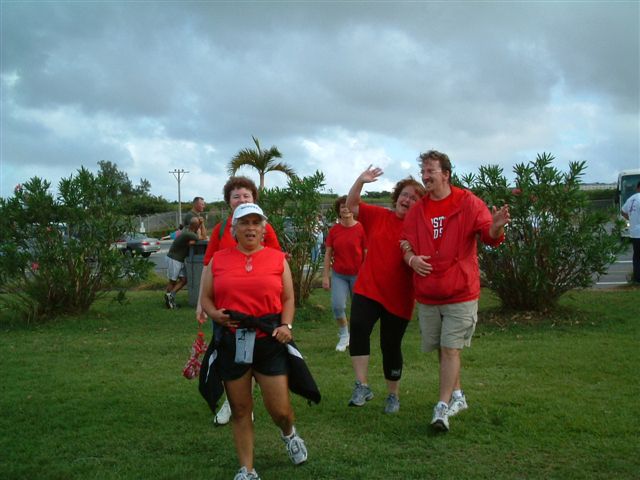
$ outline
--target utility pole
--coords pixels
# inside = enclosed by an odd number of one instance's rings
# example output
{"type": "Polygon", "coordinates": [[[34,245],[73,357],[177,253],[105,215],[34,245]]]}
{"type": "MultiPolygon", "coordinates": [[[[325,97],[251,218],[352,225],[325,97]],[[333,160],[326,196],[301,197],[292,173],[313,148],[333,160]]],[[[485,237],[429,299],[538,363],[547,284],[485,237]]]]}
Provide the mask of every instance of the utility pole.
{"type": "Polygon", "coordinates": [[[181,200],[181,181],[185,174],[190,172],[181,169],[175,169],[169,173],[173,174],[176,179],[178,183],[178,222],[177,220],[178,227],[182,223],[181,200]]]}

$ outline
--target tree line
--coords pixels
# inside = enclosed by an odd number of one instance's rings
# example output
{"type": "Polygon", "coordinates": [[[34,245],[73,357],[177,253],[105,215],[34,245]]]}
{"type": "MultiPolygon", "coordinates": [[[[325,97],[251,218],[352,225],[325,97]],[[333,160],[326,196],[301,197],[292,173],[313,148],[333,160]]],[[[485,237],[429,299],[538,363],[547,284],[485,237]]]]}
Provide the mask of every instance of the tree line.
{"type": "MultiPolygon", "coordinates": [[[[145,278],[152,265],[144,258],[123,256],[113,245],[123,233],[133,231],[132,216],[153,213],[148,205],[167,211],[168,201],[150,194],[151,184],[143,178],[137,186],[113,162],[102,161],[96,175],[82,167],[74,174],[60,181],[57,196],[51,195],[49,181],[35,177],[16,187],[13,197],[0,200],[0,230],[4,238],[0,245],[0,306],[11,309],[27,320],[52,318],[61,313],[82,313],[100,296],[115,289],[120,299],[128,287],[145,278]]],[[[493,165],[481,166],[477,174],[464,175],[454,181],[477,194],[489,205],[510,204],[512,221],[507,230],[505,243],[495,248],[480,246],[480,264],[487,286],[496,292],[505,309],[542,311],[556,308],[560,296],[575,288],[586,288],[593,284],[595,276],[601,275],[625,246],[620,239],[621,222],[610,223],[615,211],[589,208],[589,193],[580,189],[587,162],[571,162],[566,173],[553,166],[553,156],[544,152],[531,161],[514,165],[515,180],[509,184],[501,167],[493,165]]],[[[278,235],[284,251],[288,252],[298,305],[309,297],[320,263],[310,261],[314,238],[312,219],[321,213],[331,217],[331,207],[327,207],[323,173],[319,171],[308,177],[298,177],[290,166],[276,160],[282,157],[276,146],[264,150],[254,136],[255,149],[242,149],[229,163],[229,174],[235,174],[243,166],[255,168],[261,177],[260,201],[278,235]],[[287,187],[265,188],[264,175],[278,170],[288,176],[287,187]]],[[[369,194],[364,200],[379,201],[381,197],[369,194]]]]}

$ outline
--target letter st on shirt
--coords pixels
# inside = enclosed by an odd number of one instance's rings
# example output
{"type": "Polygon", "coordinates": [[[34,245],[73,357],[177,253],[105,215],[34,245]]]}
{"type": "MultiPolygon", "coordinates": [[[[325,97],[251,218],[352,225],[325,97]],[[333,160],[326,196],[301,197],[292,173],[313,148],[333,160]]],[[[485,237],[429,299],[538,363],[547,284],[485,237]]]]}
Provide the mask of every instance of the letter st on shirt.
{"type": "Polygon", "coordinates": [[[443,233],[443,227],[445,216],[441,216],[437,217],[434,217],[431,219],[434,233],[434,240],[437,239],[441,238],[443,233]]]}

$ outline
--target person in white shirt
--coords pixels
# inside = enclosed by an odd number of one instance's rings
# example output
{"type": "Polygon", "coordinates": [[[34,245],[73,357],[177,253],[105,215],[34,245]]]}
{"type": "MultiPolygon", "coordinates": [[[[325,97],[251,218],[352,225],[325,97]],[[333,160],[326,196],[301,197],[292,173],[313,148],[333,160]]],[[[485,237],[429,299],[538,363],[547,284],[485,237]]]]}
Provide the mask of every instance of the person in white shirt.
{"type": "Polygon", "coordinates": [[[637,183],[636,189],[636,193],[627,199],[621,209],[622,216],[630,221],[630,236],[633,248],[633,275],[632,280],[637,283],[640,283],[640,182],[637,183]]]}

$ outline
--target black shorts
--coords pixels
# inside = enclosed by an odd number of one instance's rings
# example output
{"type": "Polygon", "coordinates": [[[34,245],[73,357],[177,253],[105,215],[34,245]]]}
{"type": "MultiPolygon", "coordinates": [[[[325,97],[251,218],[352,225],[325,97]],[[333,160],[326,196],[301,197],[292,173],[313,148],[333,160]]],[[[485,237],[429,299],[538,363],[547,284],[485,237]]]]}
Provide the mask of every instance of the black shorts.
{"type": "Polygon", "coordinates": [[[288,374],[287,354],[286,345],[279,342],[270,336],[258,338],[255,340],[252,364],[240,364],[235,362],[235,335],[225,328],[218,350],[218,359],[217,361],[220,378],[224,381],[236,380],[245,374],[250,368],[259,373],[268,376],[284,375],[288,374]]]}

